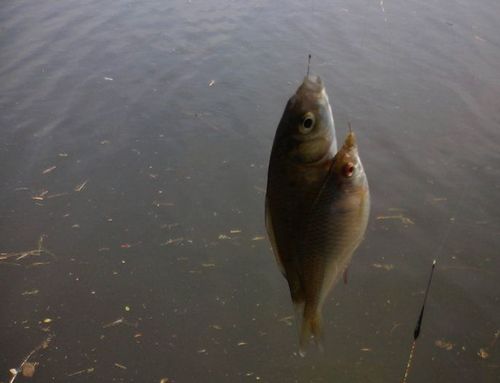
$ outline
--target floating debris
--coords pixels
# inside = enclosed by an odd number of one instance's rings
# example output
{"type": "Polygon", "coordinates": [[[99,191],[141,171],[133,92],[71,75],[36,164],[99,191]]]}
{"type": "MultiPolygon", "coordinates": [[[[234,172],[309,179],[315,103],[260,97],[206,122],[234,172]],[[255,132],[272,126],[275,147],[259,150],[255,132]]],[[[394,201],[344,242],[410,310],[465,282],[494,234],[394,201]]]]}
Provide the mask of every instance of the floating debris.
{"type": "Polygon", "coordinates": [[[18,368],[12,368],[8,371],[13,375],[8,383],[13,383],[19,373],[26,377],[31,377],[34,375],[36,366],[39,364],[35,362],[29,362],[29,359],[37,352],[42,349],[47,348],[54,335],[52,333],[28,354],[23,360],[18,368]]]}
{"type": "Polygon", "coordinates": [[[364,352],[370,352],[373,350],[370,348],[364,347],[366,348],[361,348],[360,350],[364,352]]]}
{"type": "Polygon", "coordinates": [[[181,225],[178,223],[173,223],[169,224],[163,224],[161,225],[161,229],[165,229],[170,230],[173,228],[178,227],[181,225]]]}
{"type": "Polygon", "coordinates": [[[56,166],[51,166],[53,167],[50,167],[42,171],[42,174],[47,174],[51,172],[56,169],[56,166]]]}
{"type": "Polygon", "coordinates": [[[402,215],[404,214],[401,214],[397,215],[379,216],[378,215],[376,219],[379,220],[399,220],[405,225],[412,225],[415,223],[409,218],[402,215]]]}
{"type": "Polygon", "coordinates": [[[212,263],[202,263],[202,267],[208,268],[212,268],[216,266],[216,264],[212,263]]]}
{"type": "Polygon", "coordinates": [[[31,264],[26,266],[27,267],[34,267],[38,266],[47,265],[51,263],[49,262],[35,262],[31,264]]]}
{"type": "Polygon", "coordinates": [[[219,240],[224,240],[231,239],[231,237],[227,235],[223,234],[220,234],[218,237],[219,240]]]}
{"type": "Polygon", "coordinates": [[[278,321],[283,322],[289,326],[291,326],[293,324],[293,320],[294,316],[292,315],[290,316],[283,317],[279,319],[278,320],[278,321]]]}
{"type": "Polygon", "coordinates": [[[119,363],[114,363],[114,367],[115,366],[118,368],[125,370],[127,369],[127,367],[119,363]]]}
{"type": "Polygon", "coordinates": [[[46,199],[51,199],[67,195],[69,194],[66,192],[61,192],[63,193],[58,193],[47,195],[46,199]]]}
{"type": "Polygon", "coordinates": [[[239,229],[232,229],[231,231],[230,229],[230,234],[237,234],[243,232],[239,229]]]}
{"type": "Polygon", "coordinates": [[[124,318],[122,318],[124,317],[120,318],[114,321],[109,323],[102,326],[102,328],[106,328],[115,326],[120,324],[124,322],[124,318]]]}
{"type": "Polygon", "coordinates": [[[48,324],[52,322],[53,320],[50,318],[45,318],[43,321],[43,323],[48,324]]]}
{"type": "Polygon", "coordinates": [[[124,307],[125,311],[129,312],[131,310],[129,306],[127,305],[124,307]]]}
{"type": "Polygon", "coordinates": [[[247,343],[243,341],[241,341],[237,343],[237,346],[243,346],[247,345],[247,343]]]}
{"type": "Polygon", "coordinates": [[[88,181],[88,179],[84,181],[75,187],[74,190],[76,192],[81,192],[85,187],[88,181]]]}
{"type": "Polygon", "coordinates": [[[110,77],[104,77],[104,80],[107,81],[113,81],[114,79],[110,77]]]}
{"type": "Polygon", "coordinates": [[[29,377],[30,379],[34,375],[36,367],[39,364],[37,363],[27,362],[23,364],[22,369],[22,375],[25,377],[29,377]]]}
{"type": "Polygon", "coordinates": [[[394,330],[400,326],[401,326],[401,323],[395,323],[391,329],[390,332],[390,334],[392,334],[394,330]]]}
{"type": "Polygon", "coordinates": [[[383,269],[389,271],[395,268],[393,264],[386,264],[374,263],[373,262],[372,267],[377,268],[383,269]]]}
{"type": "Polygon", "coordinates": [[[489,353],[485,350],[487,349],[481,348],[480,348],[477,354],[479,356],[483,359],[485,359],[489,358],[489,353]]]}
{"type": "Polygon", "coordinates": [[[25,296],[30,295],[34,295],[38,294],[39,290],[38,289],[35,289],[30,291],[25,291],[20,295],[25,296]]]}
{"type": "Polygon", "coordinates": [[[252,241],[257,241],[264,240],[265,238],[265,236],[256,236],[252,238],[252,241]]]}
{"type": "Polygon", "coordinates": [[[478,352],[477,351],[477,355],[483,359],[488,359],[490,356],[490,351],[495,345],[497,341],[500,336],[500,330],[497,330],[494,335],[492,340],[488,346],[486,347],[480,348],[478,352]]]}
{"type": "MultiPolygon", "coordinates": [[[[29,260],[33,256],[39,256],[48,255],[55,259],[56,257],[53,253],[43,247],[43,241],[46,236],[42,234],[38,241],[37,248],[32,250],[19,252],[11,252],[13,253],[4,252],[0,253],[0,264],[8,264],[12,265],[21,266],[23,262],[18,261],[25,261],[29,260]]],[[[36,262],[29,264],[25,264],[25,267],[35,266],[44,264],[48,264],[48,262],[36,262]]]]}
{"type": "Polygon", "coordinates": [[[453,349],[454,345],[454,344],[450,342],[443,339],[440,339],[435,341],[435,345],[440,348],[449,351],[453,349]]]}
{"type": "MultiPolygon", "coordinates": [[[[114,321],[103,325],[102,328],[108,328],[120,325],[121,324],[131,327],[137,328],[138,327],[138,323],[134,323],[126,321],[123,317],[121,317],[114,321]]],[[[125,308],[126,311],[128,311],[131,309],[128,310],[125,308]]]]}
{"type": "Polygon", "coordinates": [[[214,324],[209,326],[212,328],[218,330],[222,330],[222,327],[220,325],[214,324]]]}
{"type": "Polygon", "coordinates": [[[215,80],[211,80],[208,85],[210,87],[211,87],[215,84],[215,80]]]}
{"type": "Polygon", "coordinates": [[[181,243],[184,239],[183,237],[179,237],[179,238],[170,239],[165,242],[160,245],[162,246],[169,245],[181,243]]]}
{"type": "Polygon", "coordinates": [[[39,193],[39,194],[32,197],[33,200],[44,200],[46,195],[48,194],[48,190],[45,190],[39,193]]]}
{"type": "Polygon", "coordinates": [[[69,377],[79,375],[85,373],[89,373],[87,374],[94,372],[94,368],[87,368],[89,369],[84,369],[71,373],[67,375],[69,377]]]}
{"type": "Polygon", "coordinates": [[[497,330],[494,335],[494,337],[489,346],[490,348],[494,347],[497,341],[500,336],[500,330],[497,330]]]}

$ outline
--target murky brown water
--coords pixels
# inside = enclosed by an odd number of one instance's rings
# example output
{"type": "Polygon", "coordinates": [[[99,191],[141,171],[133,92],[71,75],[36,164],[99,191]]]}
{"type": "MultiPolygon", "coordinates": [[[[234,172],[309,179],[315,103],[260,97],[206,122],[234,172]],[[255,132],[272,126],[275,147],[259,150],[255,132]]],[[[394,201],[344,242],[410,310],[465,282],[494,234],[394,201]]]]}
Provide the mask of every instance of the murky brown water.
{"type": "Polygon", "coordinates": [[[432,259],[439,259],[410,378],[414,382],[499,382],[500,286],[497,279],[500,268],[500,108],[500,4],[496,1],[318,1],[314,2],[218,1],[3,1],[0,7],[0,274],[0,382],[9,381],[9,371],[52,332],[52,342],[29,359],[40,363],[31,382],[159,382],[162,377],[174,382],[398,382],[402,376],[432,259]],[[313,53],[312,70],[322,76],[332,101],[339,139],[344,136],[348,119],[354,124],[372,191],[372,215],[366,240],[353,259],[348,286],[338,285],[326,309],[326,353],[299,358],[288,290],[264,237],[263,204],[268,159],[274,132],[287,99],[303,78],[307,54],[313,53]],[[43,234],[41,253],[35,250],[43,234]]]}

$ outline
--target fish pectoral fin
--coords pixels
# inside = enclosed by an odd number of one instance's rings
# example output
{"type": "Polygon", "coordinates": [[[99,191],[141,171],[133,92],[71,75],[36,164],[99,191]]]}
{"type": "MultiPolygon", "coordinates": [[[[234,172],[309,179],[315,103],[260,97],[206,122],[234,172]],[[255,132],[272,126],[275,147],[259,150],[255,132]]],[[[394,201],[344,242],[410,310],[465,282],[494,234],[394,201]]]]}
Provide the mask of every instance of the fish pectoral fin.
{"type": "Polygon", "coordinates": [[[334,169],[335,157],[330,160],[324,166],[328,168],[328,172],[327,172],[315,199],[311,206],[311,212],[315,207],[323,194],[327,188],[327,186],[330,180],[334,175],[335,174],[334,169]]]}
{"type": "Polygon", "coordinates": [[[282,274],[286,277],[286,273],[284,264],[284,260],[278,248],[274,232],[274,229],[270,212],[268,199],[266,195],[265,206],[265,222],[266,228],[271,244],[276,261],[279,267],[282,274]]]}

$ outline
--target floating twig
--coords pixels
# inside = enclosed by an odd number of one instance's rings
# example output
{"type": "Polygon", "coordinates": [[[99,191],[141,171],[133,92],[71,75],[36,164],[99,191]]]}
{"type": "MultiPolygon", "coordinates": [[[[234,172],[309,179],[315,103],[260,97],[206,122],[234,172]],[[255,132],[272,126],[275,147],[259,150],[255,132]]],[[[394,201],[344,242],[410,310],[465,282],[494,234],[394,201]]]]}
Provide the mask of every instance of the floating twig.
{"type": "Polygon", "coordinates": [[[92,373],[94,370],[94,368],[90,368],[86,369],[83,369],[69,374],[66,376],[70,377],[82,374],[83,373],[92,373]]]}
{"type": "Polygon", "coordinates": [[[74,190],[76,192],[81,192],[85,187],[88,181],[88,179],[84,181],[75,187],[74,190]]]}
{"type": "Polygon", "coordinates": [[[413,224],[415,223],[410,219],[411,218],[406,217],[401,214],[397,215],[381,216],[379,216],[375,219],[380,220],[390,220],[388,219],[396,220],[401,220],[401,221],[404,225],[413,224]]]}
{"type": "MultiPolygon", "coordinates": [[[[37,244],[37,248],[31,250],[18,252],[4,253],[0,253],[0,264],[8,264],[20,266],[23,264],[16,262],[12,262],[12,260],[19,261],[26,259],[32,256],[37,256],[48,255],[55,259],[56,258],[55,254],[45,248],[44,249],[43,241],[48,236],[42,234],[39,239],[37,244]]],[[[25,265],[25,267],[43,265],[41,264],[46,264],[49,262],[36,262],[30,265],[25,265]]]]}
{"type": "Polygon", "coordinates": [[[101,327],[103,328],[107,328],[116,326],[122,324],[132,327],[137,328],[138,326],[138,324],[136,323],[132,323],[127,321],[122,317],[114,321],[106,324],[101,327]]]}
{"type": "Polygon", "coordinates": [[[42,174],[47,174],[51,172],[55,169],[56,169],[56,166],[52,166],[42,171],[42,174]]]}

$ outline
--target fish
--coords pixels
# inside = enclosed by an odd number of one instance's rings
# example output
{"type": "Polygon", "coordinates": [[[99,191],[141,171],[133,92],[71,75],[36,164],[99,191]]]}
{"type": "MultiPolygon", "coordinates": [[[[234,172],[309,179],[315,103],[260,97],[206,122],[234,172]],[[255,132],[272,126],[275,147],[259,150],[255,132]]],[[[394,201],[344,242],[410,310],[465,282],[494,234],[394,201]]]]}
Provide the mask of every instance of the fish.
{"type": "Polygon", "coordinates": [[[321,347],[323,335],[321,313],[326,297],[347,267],[354,252],[361,242],[367,227],[370,205],[368,182],[358,152],[356,138],[351,130],[338,152],[334,122],[328,96],[319,76],[307,75],[293,96],[289,99],[275,135],[269,163],[265,208],[266,228],[277,263],[288,284],[292,301],[302,320],[300,328],[299,350],[301,355],[305,354],[305,349],[311,338],[321,347]]]}

